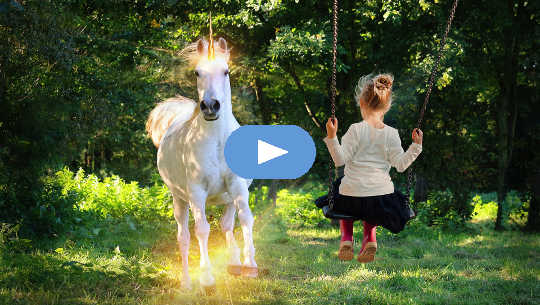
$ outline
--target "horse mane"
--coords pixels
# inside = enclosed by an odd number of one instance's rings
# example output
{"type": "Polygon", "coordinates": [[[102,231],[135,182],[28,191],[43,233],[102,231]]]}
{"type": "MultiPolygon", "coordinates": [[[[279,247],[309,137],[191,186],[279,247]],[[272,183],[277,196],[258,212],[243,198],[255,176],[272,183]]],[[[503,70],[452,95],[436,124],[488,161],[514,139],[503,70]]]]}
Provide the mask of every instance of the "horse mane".
{"type": "MultiPolygon", "coordinates": [[[[189,44],[182,49],[179,54],[191,65],[189,66],[195,66],[201,57],[202,56],[207,56],[209,42],[208,44],[208,39],[202,38],[189,44]],[[197,51],[199,41],[203,41],[205,51],[204,54],[199,54],[198,49],[197,51]]],[[[230,48],[225,49],[221,48],[219,44],[219,40],[214,40],[214,48],[215,56],[223,58],[228,62],[230,55],[230,48]]]]}

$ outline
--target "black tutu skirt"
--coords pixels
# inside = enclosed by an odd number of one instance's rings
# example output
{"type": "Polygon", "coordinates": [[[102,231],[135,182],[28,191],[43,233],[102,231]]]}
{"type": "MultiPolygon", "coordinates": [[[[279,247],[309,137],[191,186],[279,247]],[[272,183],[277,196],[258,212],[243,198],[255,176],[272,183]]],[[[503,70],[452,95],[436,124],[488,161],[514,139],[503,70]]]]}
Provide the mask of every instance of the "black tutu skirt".
{"type": "MultiPolygon", "coordinates": [[[[408,203],[407,196],[396,190],[390,194],[362,197],[354,197],[339,194],[339,187],[342,177],[333,182],[334,204],[333,211],[337,214],[349,215],[356,220],[362,220],[374,225],[379,225],[394,233],[398,233],[403,230],[407,222],[415,216],[408,203]]],[[[317,199],[315,202],[318,207],[322,208],[328,204],[328,194],[317,199]]]]}

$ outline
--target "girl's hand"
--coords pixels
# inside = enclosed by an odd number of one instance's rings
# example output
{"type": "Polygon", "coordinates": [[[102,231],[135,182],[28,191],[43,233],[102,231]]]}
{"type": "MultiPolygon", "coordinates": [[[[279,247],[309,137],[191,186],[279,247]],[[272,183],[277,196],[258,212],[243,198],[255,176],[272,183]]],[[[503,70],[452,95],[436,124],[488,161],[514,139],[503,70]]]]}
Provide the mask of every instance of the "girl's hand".
{"type": "Polygon", "coordinates": [[[414,128],[412,134],[412,139],[414,143],[422,145],[423,137],[423,133],[420,129],[416,128],[414,128]]]}
{"type": "Polygon", "coordinates": [[[333,118],[329,118],[326,124],[327,136],[328,138],[332,138],[336,137],[338,126],[338,122],[337,118],[331,119],[333,118]]]}

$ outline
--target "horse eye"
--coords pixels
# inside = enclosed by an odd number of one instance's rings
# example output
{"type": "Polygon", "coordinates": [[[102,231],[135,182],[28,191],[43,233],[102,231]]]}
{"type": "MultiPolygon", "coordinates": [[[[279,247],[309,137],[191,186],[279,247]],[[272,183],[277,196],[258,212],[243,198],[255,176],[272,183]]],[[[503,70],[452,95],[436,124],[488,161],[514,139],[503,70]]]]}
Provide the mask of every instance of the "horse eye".
{"type": "Polygon", "coordinates": [[[196,71],[195,72],[196,77],[199,77],[199,73],[200,72],[196,71]]]}
{"type": "Polygon", "coordinates": [[[226,76],[229,74],[229,70],[225,70],[224,73],[225,77],[226,76]]]}

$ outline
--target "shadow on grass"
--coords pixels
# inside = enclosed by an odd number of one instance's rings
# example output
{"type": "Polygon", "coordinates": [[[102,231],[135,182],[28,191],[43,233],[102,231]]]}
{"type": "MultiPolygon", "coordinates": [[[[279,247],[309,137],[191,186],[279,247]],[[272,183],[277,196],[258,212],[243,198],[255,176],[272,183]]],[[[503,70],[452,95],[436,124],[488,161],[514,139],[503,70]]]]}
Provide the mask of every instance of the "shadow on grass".
{"type": "Polygon", "coordinates": [[[89,262],[83,263],[75,260],[61,259],[50,254],[42,253],[23,254],[17,253],[3,253],[0,257],[0,300],[6,301],[1,304],[103,304],[105,300],[134,300],[140,298],[157,287],[161,289],[179,286],[178,282],[158,273],[145,270],[144,265],[137,264],[135,260],[129,263],[118,264],[113,267],[103,264],[89,262]]]}

